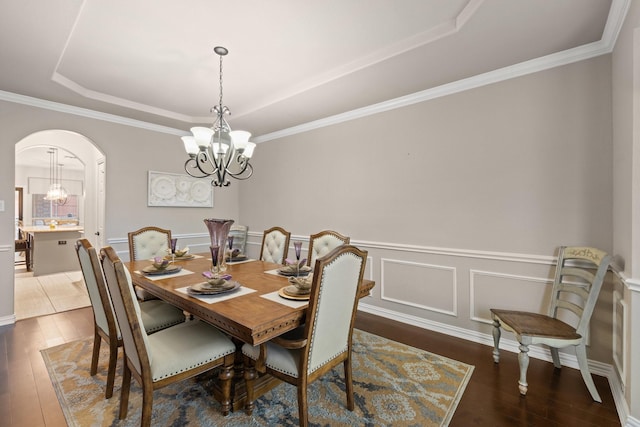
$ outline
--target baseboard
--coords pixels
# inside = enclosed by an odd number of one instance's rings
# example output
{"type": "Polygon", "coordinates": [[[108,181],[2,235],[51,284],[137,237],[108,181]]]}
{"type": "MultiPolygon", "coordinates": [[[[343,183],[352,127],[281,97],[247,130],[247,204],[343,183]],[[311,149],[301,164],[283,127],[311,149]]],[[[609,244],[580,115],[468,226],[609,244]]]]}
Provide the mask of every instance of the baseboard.
{"type": "MultiPolygon", "coordinates": [[[[358,307],[360,311],[421,328],[477,343],[493,347],[493,339],[492,335],[453,326],[382,308],[361,302],[358,307]]],[[[612,365],[596,361],[589,360],[589,368],[592,374],[598,375],[607,378],[622,426],[629,427],[640,427],[640,421],[630,416],[629,409],[624,396],[624,389],[612,365]]],[[[529,352],[530,357],[552,363],[552,357],[550,352],[547,348],[532,346],[529,352]]],[[[517,341],[502,338],[500,342],[500,349],[515,353],[519,353],[519,345],[517,341]]],[[[576,357],[560,352],[561,364],[570,368],[579,369],[576,357]]]]}

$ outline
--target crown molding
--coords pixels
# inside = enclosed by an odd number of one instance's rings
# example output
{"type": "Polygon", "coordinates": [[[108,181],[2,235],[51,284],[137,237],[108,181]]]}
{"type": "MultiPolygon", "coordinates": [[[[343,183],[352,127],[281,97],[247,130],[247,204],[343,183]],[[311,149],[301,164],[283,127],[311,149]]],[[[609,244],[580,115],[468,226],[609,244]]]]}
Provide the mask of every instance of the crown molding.
{"type": "MultiPolygon", "coordinates": [[[[589,59],[612,52],[632,0],[613,0],[601,40],[588,44],[524,62],[454,82],[350,111],[266,134],[256,136],[252,139],[256,144],[344,122],[446,96],[506,80],[589,59]]],[[[3,91],[0,91],[0,100],[71,114],[178,136],[183,136],[188,134],[183,130],[92,110],[3,91]]]]}

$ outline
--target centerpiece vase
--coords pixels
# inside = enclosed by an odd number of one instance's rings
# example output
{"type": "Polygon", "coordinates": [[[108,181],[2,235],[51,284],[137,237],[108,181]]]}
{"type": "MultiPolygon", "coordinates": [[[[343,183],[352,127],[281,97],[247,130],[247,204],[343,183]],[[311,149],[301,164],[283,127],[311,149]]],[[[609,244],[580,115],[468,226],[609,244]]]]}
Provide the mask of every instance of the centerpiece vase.
{"type": "Polygon", "coordinates": [[[225,250],[227,241],[231,226],[234,222],[234,220],[226,219],[204,219],[204,222],[209,232],[212,246],[217,246],[219,247],[217,264],[219,273],[227,270],[226,257],[226,252],[225,250]]]}

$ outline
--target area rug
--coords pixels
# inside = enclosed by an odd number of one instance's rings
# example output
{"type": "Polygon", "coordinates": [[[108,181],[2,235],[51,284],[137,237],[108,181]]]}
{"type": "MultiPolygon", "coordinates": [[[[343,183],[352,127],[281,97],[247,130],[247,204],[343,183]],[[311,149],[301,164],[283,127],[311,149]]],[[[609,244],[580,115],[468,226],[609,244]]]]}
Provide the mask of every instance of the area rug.
{"type": "MultiPolygon", "coordinates": [[[[354,330],[353,364],[355,408],[353,412],[347,410],[342,365],[310,385],[308,391],[309,421],[311,425],[346,426],[447,426],[474,370],[472,366],[358,330],[354,330]]],[[[141,391],[136,382],[132,382],[128,415],[125,420],[118,420],[122,356],[119,357],[114,397],[104,400],[107,354],[106,345],[102,346],[98,375],[89,376],[92,339],[85,339],[42,350],[42,354],[61,406],[69,426],[140,426],[141,391]]],[[[215,375],[205,373],[199,377],[157,390],[154,394],[152,426],[298,426],[296,387],[283,383],[256,400],[253,415],[249,416],[241,409],[224,418],[220,412],[220,406],[210,392],[215,375]]]]}

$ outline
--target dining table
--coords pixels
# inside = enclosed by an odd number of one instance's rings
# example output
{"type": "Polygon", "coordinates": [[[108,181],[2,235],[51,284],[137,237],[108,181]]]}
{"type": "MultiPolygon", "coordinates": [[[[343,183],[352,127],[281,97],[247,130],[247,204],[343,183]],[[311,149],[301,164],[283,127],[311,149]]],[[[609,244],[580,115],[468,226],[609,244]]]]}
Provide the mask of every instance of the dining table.
{"type": "MultiPolygon", "coordinates": [[[[212,295],[195,294],[191,289],[197,288],[207,281],[206,275],[212,270],[211,254],[201,253],[172,259],[171,268],[164,274],[149,274],[153,260],[138,260],[124,263],[130,272],[133,284],[144,289],[153,295],[218,328],[230,336],[237,343],[236,368],[232,405],[234,410],[244,407],[244,388],[241,347],[243,343],[259,345],[296,328],[304,324],[308,301],[290,297],[283,293],[282,289],[290,284],[288,278],[279,272],[283,265],[262,261],[249,259],[227,262],[227,269],[220,274],[230,275],[229,280],[236,283],[235,289],[229,292],[212,295]]],[[[255,383],[255,397],[266,392],[280,383],[276,378],[263,374],[255,383]]],[[[375,285],[374,281],[364,278],[359,286],[358,299],[367,296],[375,285]]],[[[214,396],[219,399],[220,393],[214,389],[214,396]]]]}

